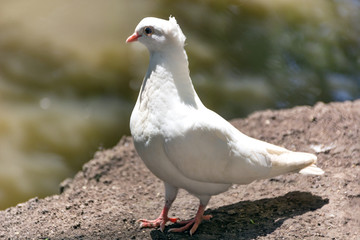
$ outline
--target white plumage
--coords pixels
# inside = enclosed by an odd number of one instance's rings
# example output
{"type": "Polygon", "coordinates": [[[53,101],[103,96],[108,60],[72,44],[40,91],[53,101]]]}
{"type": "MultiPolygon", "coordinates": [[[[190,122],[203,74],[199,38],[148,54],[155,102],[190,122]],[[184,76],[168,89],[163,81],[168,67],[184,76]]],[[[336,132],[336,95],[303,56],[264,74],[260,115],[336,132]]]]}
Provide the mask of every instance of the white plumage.
{"type": "Polygon", "coordinates": [[[267,178],[290,172],[299,172],[305,174],[322,175],[323,171],[315,166],[316,156],[308,153],[293,152],[283,148],[246,136],[217,114],[204,106],[195,91],[189,75],[187,55],[184,49],[185,37],[175,19],[170,16],[169,21],[156,18],[145,18],[137,26],[134,34],[128,38],[127,42],[139,41],[147,47],[150,53],[150,61],[148,70],[143,81],[137,101],[131,116],[130,127],[136,150],[148,168],[165,183],[165,206],[159,217],[152,221],[141,219],[141,227],[161,227],[162,231],[167,221],[177,221],[167,217],[167,212],[176,196],[178,188],[183,188],[200,199],[200,205],[195,219],[184,222],[185,227],[169,230],[176,231],[184,231],[191,227],[190,234],[195,232],[202,219],[209,219],[211,216],[203,216],[204,210],[211,196],[225,191],[233,184],[247,184],[257,179],[267,178]]]}

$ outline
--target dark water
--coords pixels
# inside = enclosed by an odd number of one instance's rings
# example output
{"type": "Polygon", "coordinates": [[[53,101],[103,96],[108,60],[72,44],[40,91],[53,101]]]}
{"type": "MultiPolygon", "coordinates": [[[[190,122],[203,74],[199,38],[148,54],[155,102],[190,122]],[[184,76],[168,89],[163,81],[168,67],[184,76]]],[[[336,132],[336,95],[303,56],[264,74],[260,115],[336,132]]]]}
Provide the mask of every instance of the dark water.
{"type": "Polygon", "coordinates": [[[59,1],[32,0],[26,1],[0,1],[0,209],[35,196],[45,196],[57,192],[57,186],[62,179],[73,176],[98,148],[114,146],[123,134],[129,134],[128,122],[148,61],[148,55],[144,47],[137,44],[125,45],[125,38],[130,35],[139,21],[146,16],[168,17],[174,15],[187,37],[187,50],[189,57],[191,74],[196,89],[204,104],[228,119],[245,116],[256,110],[286,108],[298,105],[312,105],[319,101],[326,102],[352,100],[360,97],[360,1],[289,1],[285,0],[229,1],[125,1],[111,0],[104,2],[92,1],[59,1]]]}

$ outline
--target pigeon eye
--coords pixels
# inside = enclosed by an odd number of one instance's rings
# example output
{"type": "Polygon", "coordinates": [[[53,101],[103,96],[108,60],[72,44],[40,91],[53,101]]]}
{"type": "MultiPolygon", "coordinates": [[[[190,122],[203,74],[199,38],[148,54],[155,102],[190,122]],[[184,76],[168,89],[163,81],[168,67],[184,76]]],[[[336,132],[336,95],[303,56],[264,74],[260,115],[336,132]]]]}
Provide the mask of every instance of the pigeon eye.
{"type": "Polygon", "coordinates": [[[153,31],[154,30],[150,27],[145,27],[144,29],[144,33],[148,36],[152,35],[153,31]]]}

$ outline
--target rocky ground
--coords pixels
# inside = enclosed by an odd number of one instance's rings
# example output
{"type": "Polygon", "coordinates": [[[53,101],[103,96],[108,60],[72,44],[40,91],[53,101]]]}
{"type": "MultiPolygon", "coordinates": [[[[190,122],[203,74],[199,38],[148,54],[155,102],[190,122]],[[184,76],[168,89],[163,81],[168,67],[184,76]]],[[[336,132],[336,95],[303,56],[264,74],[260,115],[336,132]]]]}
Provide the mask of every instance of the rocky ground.
{"type": "MultiPolygon", "coordinates": [[[[60,194],[41,199],[36,198],[0,212],[0,239],[360,239],[360,100],[352,102],[324,104],[320,103],[313,107],[298,107],[288,110],[256,112],[245,119],[236,119],[231,122],[243,132],[251,136],[298,151],[314,152],[318,157],[318,165],[327,172],[322,176],[305,176],[298,174],[290,174],[270,179],[256,181],[248,185],[234,185],[228,192],[212,197],[206,213],[214,215],[210,221],[203,222],[196,233],[191,237],[186,233],[168,233],[168,229],[177,225],[168,225],[163,233],[155,229],[139,229],[136,220],[142,218],[154,218],[158,216],[163,205],[164,193],[162,183],[148,171],[136,153],[130,137],[123,137],[117,146],[111,149],[97,152],[94,156],[73,179],[67,179],[60,186],[60,194]]],[[[180,191],[179,195],[170,211],[170,215],[186,219],[194,215],[199,201],[184,191],[180,191]]]]}

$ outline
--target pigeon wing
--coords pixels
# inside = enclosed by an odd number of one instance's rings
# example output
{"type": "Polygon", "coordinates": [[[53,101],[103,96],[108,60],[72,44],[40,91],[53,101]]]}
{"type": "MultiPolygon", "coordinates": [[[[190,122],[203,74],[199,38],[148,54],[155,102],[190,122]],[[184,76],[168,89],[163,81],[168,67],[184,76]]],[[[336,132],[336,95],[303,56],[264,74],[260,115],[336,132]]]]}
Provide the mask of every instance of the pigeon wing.
{"type": "Polygon", "coordinates": [[[209,110],[206,114],[202,113],[201,117],[193,118],[198,120],[194,122],[183,130],[181,134],[165,139],[164,144],[164,149],[168,158],[178,169],[183,175],[191,179],[199,181],[217,183],[230,183],[247,184],[257,179],[266,177],[271,169],[271,160],[262,146],[263,142],[246,136],[239,131],[228,122],[216,114],[209,110]]]}

